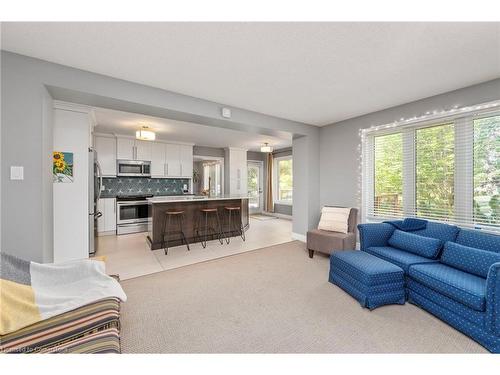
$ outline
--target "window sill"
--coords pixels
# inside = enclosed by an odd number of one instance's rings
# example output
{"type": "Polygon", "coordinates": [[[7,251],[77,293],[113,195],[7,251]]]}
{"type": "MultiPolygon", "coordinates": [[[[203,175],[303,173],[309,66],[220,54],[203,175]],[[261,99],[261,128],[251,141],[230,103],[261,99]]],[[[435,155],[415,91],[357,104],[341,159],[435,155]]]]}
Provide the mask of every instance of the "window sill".
{"type": "Polygon", "coordinates": [[[289,206],[293,206],[293,202],[287,201],[275,201],[274,204],[283,205],[289,206]]]}

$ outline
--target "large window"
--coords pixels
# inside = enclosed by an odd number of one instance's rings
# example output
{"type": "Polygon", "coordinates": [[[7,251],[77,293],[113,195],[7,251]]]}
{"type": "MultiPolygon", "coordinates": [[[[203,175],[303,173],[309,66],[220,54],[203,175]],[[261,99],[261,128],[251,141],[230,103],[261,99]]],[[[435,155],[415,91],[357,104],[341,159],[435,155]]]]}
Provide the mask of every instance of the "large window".
{"type": "Polygon", "coordinates": [[[471,113],[448,117],[444,120],[395,127],[383,126],[378,129],[368,130],[363,138],[363,180],[362,185],[363,219],[377,221],[403,217],[419,217],[433,220],[449,222],[468,227],[480,227],[494,231],[500,231],[500,112],[471,113]]]}
{"type": "Polygon", "coordinates": [[[403,185],[403,162],[402,133],[396,133],[394,134],[376,136],[374,140],[374,172],[375,176],[374,197],[374,206],[375,214],[385,216],[383,215],[397,216],[402,215],[403,211],[402,201],[403,185]]]}
{"type": "Polygon", "coordinates": [[[474,193],[474,218],[476,222],[498,226],[500,225],[500,193],[499,189],[500,183],[500,115],[498,115],[474,120],[474,161],[473,165],[474,193]]]}
{"type": "Polygon", "coordinates": [[[418,216],[435,219],[448,220],[453,217],[454,197],[454,129],[453,124],[445,124],[416,130],[416,212],[418,216]]]}
{"type": "Polygon", "coordinates": [[[288,204],[292,204],[293,192],[293,161],[291,156],[275,158],[275,199],[275,203],[288,204]]]}

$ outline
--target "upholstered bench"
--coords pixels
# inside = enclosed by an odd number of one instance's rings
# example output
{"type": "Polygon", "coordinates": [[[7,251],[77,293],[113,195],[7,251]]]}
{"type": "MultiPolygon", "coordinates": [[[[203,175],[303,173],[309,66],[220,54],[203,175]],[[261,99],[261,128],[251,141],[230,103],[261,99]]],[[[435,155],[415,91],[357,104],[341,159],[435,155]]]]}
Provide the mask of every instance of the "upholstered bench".
{"type": "Polygon", "coordinates": [[[371,309],[384,305],[391,304],[405,304],[404,272],[400,267],[365,252],[354,250],[350,251],[341,251],[333,252],[330,257],[330,266],[329,281],[338,286],[359,301],[362,306],[371,309]]]}

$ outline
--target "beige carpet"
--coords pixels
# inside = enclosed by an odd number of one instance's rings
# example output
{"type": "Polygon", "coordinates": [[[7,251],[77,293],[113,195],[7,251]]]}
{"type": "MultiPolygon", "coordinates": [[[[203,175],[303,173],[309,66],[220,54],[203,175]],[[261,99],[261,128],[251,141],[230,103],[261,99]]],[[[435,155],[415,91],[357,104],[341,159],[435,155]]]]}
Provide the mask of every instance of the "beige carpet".
{"type": "Polygon", "coordinates": [[[440,353],[486,352],[481,346],[431,315],[411,304],[386,306],[371,311],[361,308],[359,304],[340,289],[327,281],[328,257],[315,255],[314,259],[309,259],[303,243],[292,242],[124,281],[123,286],[129,298],[122,308],[122,347],[124,353],[346,353],[440,353]]]}

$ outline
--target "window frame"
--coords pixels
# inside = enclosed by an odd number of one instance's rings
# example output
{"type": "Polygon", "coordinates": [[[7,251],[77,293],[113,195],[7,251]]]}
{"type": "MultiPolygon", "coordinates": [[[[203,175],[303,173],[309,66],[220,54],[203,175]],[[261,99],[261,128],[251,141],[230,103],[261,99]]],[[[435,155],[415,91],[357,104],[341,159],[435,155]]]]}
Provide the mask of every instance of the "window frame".
{"type": "MultiPolygon", "coordinates": [[[[292,200],[278,200],[279,194],[279,161],[286,160],[291,160],[293,165],[293,156],[291,155],[276,157],[273,160],[273,200],[274,204],[292,206],[293,204],[293,184],[292,187],[292,200]]],[[[293,178],[293,167],[292,169],[292,180],[293,178]]]]}
{"type": "MultiPolygon", "coordinates": [[[[441,125],[454,124],[454,214],[448,221],[433,219],[427,220],[449,223],[465,227],[479,228],[496,233],[500,230],[495,226],[487,225],[475,221],[473,206],[474,198],[474,121],[483,118],[499,116],[500,112],[499,108],[489,108],[485,110],[472,110],[450,115],[437,115],[433,118],[420,121],[413,121],[407,124],[400,124],[394,123],[360,131],[362,141],[361,146],[361,214],[363,222],[379,222],[392,219],[400,219],[401,216],[375,215],[374,199],[375,193],[375,136],[403,133],[403,217],[417,217],[416,206],[417,193],[416,188],[416,136],[417,130],[441,125]],[[471,142],[462,141],[470,138],[471,142]]],[[[500,105],[500,101],[494,102],[495,106],[500,105]]]]}

